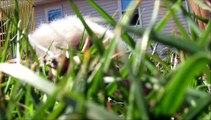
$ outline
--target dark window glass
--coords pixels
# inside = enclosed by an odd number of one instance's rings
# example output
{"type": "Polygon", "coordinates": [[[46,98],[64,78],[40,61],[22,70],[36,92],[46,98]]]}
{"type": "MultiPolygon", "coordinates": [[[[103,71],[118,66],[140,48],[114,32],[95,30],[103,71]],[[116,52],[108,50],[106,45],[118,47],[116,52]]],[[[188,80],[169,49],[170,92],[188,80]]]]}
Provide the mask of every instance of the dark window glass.
{"type": "Polygon", "coordinates": [[[59,8],[57,9],[49,10],[48,13],[48,21],[50,22],[56,19],[62,18],[62,12],[61,8],[59,8]]]}
{"type": "MultiPolygon", "coordinates": [[[[140,24],[139,19],[139,14],[138,9],[137,9],[134,14],[133,18],[131,20],[130,24],[133,25],[139,25],[140,24]]],[[[122,14],[124,14],[127,8],[131,1],[132,0],[121,0],[122,12],[122,14]]]]}

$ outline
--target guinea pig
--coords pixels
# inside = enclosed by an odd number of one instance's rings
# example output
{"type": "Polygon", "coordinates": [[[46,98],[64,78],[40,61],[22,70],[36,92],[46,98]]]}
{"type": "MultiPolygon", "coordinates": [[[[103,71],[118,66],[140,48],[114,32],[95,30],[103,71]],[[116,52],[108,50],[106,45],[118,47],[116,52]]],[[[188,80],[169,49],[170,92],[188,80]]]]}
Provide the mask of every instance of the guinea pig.
{"type": "MultiPolygon", "coordinates": [[[[53,21],[49,23],[44,23],[40,25],[36,30],[29,34],[29,42],[35,51],[38,57],[41,61],[42,62],[51,59],[51,60],[55,58],[54,63],[60,64],[58,59],[65,53],[64,49],[73,48],[78,48],[81,42],[82,38],[84,38],[84,44],[81,52],[85,52],[89,48],[92,43],[90,42],[92,41],[87,32],[84,32],[85,28],[80,19],[76,16],[66,16],[66,17],[59,19],[53,21]]],[[[101,37],[99,36],[104,36],[102,42],[105,47],[108,44],[110,40],[112,40],[114,36],[113,32],[112,32],[108,30],[103,26],[96,23],[89,17],[85,17],[85,21],[87,24],[91,29],[96,36],[101,37]]],[[[125,47],[125,45],[121,40],[118,46],[125,47]]],[[[80,63],[80,61],[77,57],[77,56],[73,58],[75,59],[76,63],[80,63]]],[[[120,51],[118,47],[117,47],[115,52],[120,51]]]]}

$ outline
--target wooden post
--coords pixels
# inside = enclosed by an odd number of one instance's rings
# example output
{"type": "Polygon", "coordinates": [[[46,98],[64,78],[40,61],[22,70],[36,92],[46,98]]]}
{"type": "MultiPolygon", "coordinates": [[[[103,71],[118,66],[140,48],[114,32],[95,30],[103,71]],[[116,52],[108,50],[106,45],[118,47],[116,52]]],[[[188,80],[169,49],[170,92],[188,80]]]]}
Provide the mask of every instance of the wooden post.
{"type": "MultiPolygon", "coordinates": [[[[202,17],[203,18],[210,20],[211,16],[211,12],[207,10],[203,9],[199,6],[196,4],[196,0],[189,0],[189,3],[194,13],[195,14],[202,17]]],[[[204,30],[206,27],[206,23],[205,23],[200,20],[198,20],[198,24],[201,29],[204,30]]],[[[201,0],[199,1],[206,5],[210,6],[211,4],[211,0],[201,0]]]]}

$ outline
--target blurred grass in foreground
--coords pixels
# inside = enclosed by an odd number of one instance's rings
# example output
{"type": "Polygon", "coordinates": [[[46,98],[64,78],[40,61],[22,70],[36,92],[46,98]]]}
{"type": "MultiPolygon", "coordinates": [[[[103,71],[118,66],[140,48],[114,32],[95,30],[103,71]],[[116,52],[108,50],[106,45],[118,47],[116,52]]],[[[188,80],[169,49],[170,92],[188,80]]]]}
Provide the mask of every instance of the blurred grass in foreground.
{"type": "MultiPolygon", "coordinates": [[[[116,21],[110,16],[92,0],[87,0],[90,5],[100,13],[107,23],[114,27],[115,37],[106,49],[101,48],[99,41],[95,41],[91,50],[83,55],[79,52],[73,53],[73,49],[69,51],[70,57],[74,54],[81,56],[82,65],[74,64],[73,58],[70,60],[71,68],[69,72],[63,76],[59,76],[54,84],[47,79],[48,68],[43,69],[33,66],[38,64],[36,55],[29,45],[27,36],[28,32],[23,32],[19,25],[20,19],[18,16],[18,1],[15,0],[15,17],[8,16],[6,35],[3,51],[0,51],[0,57],[1,61],[0,66],[0,87],[0,118],[3,119],[100,119],[145,119],[171,119],[171,118],[188,120],[195,119],[209,119],[211,116],[211,96],[211,80],[210,76],[211,70],[211,36],[210,36],[211,22],[209,19],[206,30],[202,31],[193,20],[191,15],[186,12],[182,6],[182,0],[178,0],[172,3],[167,0],[164,0],[163,4],[169,11],[159,23],[155,24],[160,4],[159,0],[156,0],[150,24],[148,28],[130,27],[129,22],[133,12],[140,3],[138,0],[130,5],[127,11],[122,17],[120,21],[116,21]],[[130,56],[123,60],[111,57],[119,40],[124,40],[130,49],[130,56]],[[152,41],[172,47],[177,50],[169,50],[167,54],[164,58],[152,53],[147,52],[150,46],[155,47],[152,41]],[[21,56],[21,64],[13,64],[5,63],[8,59],[7,55],[11,36],[20,39],[19,45],[13,40],[14,43],[12,49],[13,57],[21,56]],[[180,34],[178,36],[167,34],[161,32],[163,28],[171,18],[175,20],[180,34]],[[177,11],[182,11],[186,17],[192,33],[188,33],[181,24],[181,23],[175,15],[177,11]],[[142,41],[135,44],[134,40],[129,34],[130,32],[142,38],[142,41]],[[19,52],[17,52],[17,45],[20,47],[19,52]],[[96,48],[98,51],[93,52],[96,48]]],[[[92,32],[86,24],[79,10],[72,0],[69,0],[71,7],[83,23],[88,33],[92,35],[92,32]]],[[[96,36],[91,35],[91,39],[99,40],[96,36]]]]}

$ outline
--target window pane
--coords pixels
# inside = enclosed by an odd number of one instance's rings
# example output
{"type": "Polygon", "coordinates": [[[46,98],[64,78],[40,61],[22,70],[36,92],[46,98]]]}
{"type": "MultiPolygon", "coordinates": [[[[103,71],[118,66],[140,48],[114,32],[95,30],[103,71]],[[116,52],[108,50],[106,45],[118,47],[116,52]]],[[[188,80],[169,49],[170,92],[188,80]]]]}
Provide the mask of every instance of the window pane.
{"type": "Polygon", "coordinates": [[[130,4],[131,0],[121,0],[122,10],[123,11],[125,11],[129,4],[130,4]]]}
{"type": "MultiPolygon", "coordinates": [[[[132,19],[131,20],[130,25],[139,25],[140,24],[139,19],[139,15],[138,10],[136,10],[132,19]]],[[[126,11],[122,11],[122,14],[126,13],[124,12],[126,11]]]]}
{"type": "MultiPolygon", "coordinates": [[[[139,19],[139,15],[138,8],[134,13],[134,15],[132,19],[131,20],[130,25],[139,25],[140,24],[139,19]]],[[[127,8],[130,3],[130,2],[134,2],[134,0],[121,0],[122,12],[122,14],[124,14],[127,8]]]]}
{"type": "Polygon", "coordinates": [[[48,20],[49,22],[62,17],[62,12],[60,8],[56,9],[50,10],[48,12],[48,20]]]}
{"type": "Polygon", "coordinates": [[[139,25],[140,24],[139,20],[139,16],[138,12],[136,12],[133,17],[130,24],[133,25],[139,25]]]}

